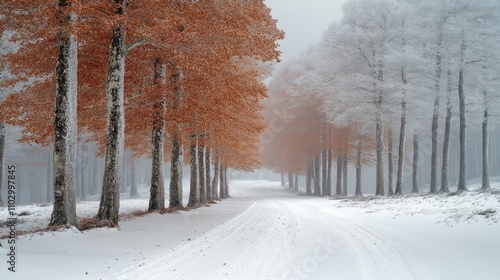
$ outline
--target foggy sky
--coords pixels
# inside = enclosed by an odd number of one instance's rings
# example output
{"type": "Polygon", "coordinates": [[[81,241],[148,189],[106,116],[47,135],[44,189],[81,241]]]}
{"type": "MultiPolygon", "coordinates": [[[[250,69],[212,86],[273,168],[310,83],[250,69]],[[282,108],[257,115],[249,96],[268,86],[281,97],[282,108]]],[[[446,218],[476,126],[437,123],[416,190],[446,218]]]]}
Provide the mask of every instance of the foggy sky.
{"type": "Polygon", "coordinates": [[[282,53],[281,59],[286,60],[298,55],[303,50],[307,49],[309,46],[319,42],[323,33],[334,20],[340,21],[342,14],[342,5],[348,0],[265,0],[266,5],[271,8],[273,17],[278,20],[278,27],[286,32],[285,40],[279,42],[282,53]]]}

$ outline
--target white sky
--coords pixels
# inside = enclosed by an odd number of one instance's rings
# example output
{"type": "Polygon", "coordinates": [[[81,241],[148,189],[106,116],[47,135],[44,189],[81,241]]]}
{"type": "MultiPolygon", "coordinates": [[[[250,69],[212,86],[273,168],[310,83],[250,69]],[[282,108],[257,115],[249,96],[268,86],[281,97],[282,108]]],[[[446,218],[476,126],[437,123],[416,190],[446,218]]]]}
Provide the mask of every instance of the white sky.
{"type": "Polygon", "coordinates": [[[265,0],[266,5],[271,8],[273,17],[278,20],[278,27],[286,32],[285,39],[279,42],[282,53],[281,59],[286,60],[295,57],[309,46],[319,42],[323,33],[334,20],[340,21],[342,14],[342,5],[348,0],[265,0]]]}

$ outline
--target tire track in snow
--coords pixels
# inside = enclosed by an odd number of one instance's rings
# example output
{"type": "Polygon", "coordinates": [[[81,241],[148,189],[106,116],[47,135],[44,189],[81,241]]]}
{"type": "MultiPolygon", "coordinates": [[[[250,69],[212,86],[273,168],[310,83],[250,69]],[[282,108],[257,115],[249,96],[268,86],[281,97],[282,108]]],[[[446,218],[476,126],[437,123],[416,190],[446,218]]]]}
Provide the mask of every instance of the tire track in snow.
{"type": "Polygon", "coordinates": [[[182,277],[188,279],[282,279],[289,270],[290,260],[293,256],[294,228],[296,224],[294,218],[286,208],[286,204],[274,201],[264,200],[256,202],[241,214],[195,239],[154,257],[147,258],[138,265],[129,268],[120,273],[113,275],[108,279],[174,279],[174,277],[182,277]]]}
{"type": "Polygon", "coordinates": [[[308,206],[320,214],[328,217],[333,230],[340,232],[353,249],[355,250],[358,257],[363,279],[378,279],[385,280],[396,279],[400,280],[413,279],[418,279],[402,253],[398,249],[381,238],[377,236],[365,228],[355,224],[337,215],[334,210],[314,204],[308,206]]]}

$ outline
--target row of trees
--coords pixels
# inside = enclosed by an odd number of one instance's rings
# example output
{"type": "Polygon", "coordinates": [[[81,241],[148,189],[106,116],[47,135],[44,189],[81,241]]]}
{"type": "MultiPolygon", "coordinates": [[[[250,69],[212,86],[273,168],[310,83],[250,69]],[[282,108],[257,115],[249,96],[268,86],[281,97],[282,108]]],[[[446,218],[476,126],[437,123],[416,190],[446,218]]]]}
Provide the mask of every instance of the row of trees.
{"type": "Polygon", "coordinates": [[[349,162],[356,167],[356,196],[361,194],[362,165],[375,165],[376,174],[374,194],[378,195],[403,193],[405,167],[409,161],[407,149],[413,148],[412,192],[418,192],[419,143],[430,138],[430,193],[449,192],[449,163],[451,134],[456,126],[459,132],[459,169],[458,191],[467,191],[467,127],[482,127],[482,189],[489,189],[488,145],[490,122],[498,120],[498,110],[494,104],[500,101],[498,88],[500,77],[498,44],[500,40],[500,5],[495,1],[444,0],[436,1],[350,0],[344,6],[344,16],[341,23],[335,23],[327,30],[321,43],[312,47],[298,58],[283,65],[276,73],[270,85],[272,99],[268,105],[267,120],[269,127],[265,137],[264,163],[277,172],[306,175],[307,193],[331,195],[332,159],[336,157],[337,173],[336,194],[345,195],[347,168],[349,162]],[[441,176],[438,176],[439,156],[441,152],[441,176]],[[407,145],[407,138],[411,139],[412,145],[407,145]],[[389,172],[386,179],[383,171],[389,172]],[[453,119],[458,116],[458,123],[453,119]],[[387,190],[384,182],[388,182],[387,190]]]}
{"type": "Polygon", "coordinates": [[[96,141],[105,159],[100,205],[97,218],[117,225],[119,214],[119,201],[124,149],[133,151],[136,156],[147,154],[152,157],[151,192],[149,210],[163,210],[165,206],[164,180],[162,166],[168,158],[171,163],[169,208],[182,208],[182,166],[185,160],[191,163],[191,190],[188,206],[194,206],[216,198],[220,177],[221,197],[227,196],[225,177],[228,169],[251,170],[259,165],[258,152],[259,136],[265,127],[260,112],[260,100],[266,97],[266,89],[262,81],[269,71],[271,63],[279,59],[276,41],[284,36],[262,0],[137,1],[117,0],[107,1],[85,0],[68,0],[2,1],[0,8],[2,31],[12,34],[13,51],[2,56],[3,65],[13,74],[1,84],[11,92],[3,101],[0,119],[8,125],[21,126],[23,130],[22,142],[44,145],[53,144],[54,208],[50,225],[76,224],[75,189],[75,149],[77,141],[96,141]],[[214,178],[210,178],[210,165],[214,165],[214,178]]]}

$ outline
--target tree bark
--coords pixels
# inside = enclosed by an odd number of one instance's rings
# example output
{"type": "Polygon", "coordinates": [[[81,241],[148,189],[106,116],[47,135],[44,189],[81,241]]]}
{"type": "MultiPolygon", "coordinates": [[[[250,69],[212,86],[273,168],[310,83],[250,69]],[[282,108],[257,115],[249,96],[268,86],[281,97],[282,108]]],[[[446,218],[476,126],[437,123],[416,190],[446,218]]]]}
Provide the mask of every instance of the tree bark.
{"type": "Polygon", "coordinates": [[[322,195],[324,196],[328,195],[327,186],[327,168],[328,164],[327,160],[328,160],[327,154],[327,150],[323,150],[321,154],[321,161],[322,179],[322,195]]]}
{"type": "Polygon", "coordinates": [[[447,82],[447,111],[445,121],[445,128],[443,146],[442,162],[441,179],[441,185],[440,192],[445,193],[449,193],[448,180],[449,154],[450,139],[451,131],[452,106],[451,102],[452,82],[452,75],[450,70],[447,73],[448,84],[447,82]]]}
{"type": "Polygon", "coordinates": [[[484,102],[484,113],[482,127],[482,185],[481,189],[486,190],[490,188],[489,175],[489,167],[488,146],[488,139],[489,135],[488,130],[488,123],[489,113],[488,109],[487,92],[485,88],[483,92],[484,102]]]}
{"type": "Polygon", "coordinates": [[[320,175],[320,159],[318,155],[314,160],[314,196],[321,196],[321,192],[320,181],[321,180],[320,175]]]}
{"type": "Polygon", "coordinates": [[[376,122],[376,196],[380,196],[384,195],[383,162],[383,131],[382,110],[381,105],[382,101],[380,99],[377,103],[376,122]]]}
{"type": "Polygon", "coordinates": [[[299,190],[298,178],[298,174],[295,174],[294,179],[294,186],[293,190],[296,192],[300,191],[299,190]]]}
{"type": "Polygon", "coordinates": [[[137,189],[136,170],[136,159],[135,157],[131,157],[131,166],[130,170],[131,174],[131,179],[130,198],[135,198],[139,197],[138,188],[137,189]]]}
{"type": "MultiPolygon", "coordinates": [[[[118,224],[119,216],[121,174],[121,170],[123,162],[124,140],[124,83],[126,48],[126,32],[125,23],[120,23],[111,30],[111,36],[108,76],[106,84],[107,107],[107,120],[105,165],[103,183],[101,194],[101,199],[97,216],[98,220],[108,220],[114,224],[118,224]]],[[[128,0],[115,0],[115,3],[119,5],[115,14],[124,15],[128,0]]]]}
{"type": "Polygon", "coordinates": [[[72,24],[75,16],[70,14],[70,8],[67,0],[58,0],[59,21],[58,44],[58,55],[56,69],[56,87],[55,134],[53,158],[54,198],[54,205],[49,226],[54,226],[70,224],[77,227],[75,188],[76,135],[77,131],[77,44],[75,36],[70,32],[72,24]]]}
{"type": "Polygon", "coordinates": [[[419,192],[417,178],[418,172],[419,150],[418,143],[419,145],[418,135],[414,133],[413,140],[413,164],[412,183],[412,193],[417,193],[419,192]]]}
{"type": "Polygon", "coordinates": [[[342,174],[343,183],[342,194],[343,196],[347,196],[347,192],[348,174],[348,162],[347,149],[345,150],[344,151],[342,165],[343,165],[342,169],[343,175],[342,174]]]}
{"type": "Polygon", "coordinates": [[[460,127],[459,137],[460,145],[460,160],[458,189],[456,190],[459,192],[463,191],[467,191],[467,164],[466,141],[466,110],[465,98],[464,85],[464,67],[465,51],[466,47],[465,42],[462,38],[460,60],[461,64],[459,72],[459,83],[458,87],[459,103],[460,127]]]}
{"type": "Polygon", "coordinates": [[[190,192],[188,204],[188,207],[193,207],[198,205],[200,200],[199,199],[199,192],[198,171],[197,148],[197,135],[191,135],[190,138],[190,192]]]}
{"type": "Polygon", "coordinates": [[[337,157],[337,171],[336,186],[336,190],[335,194],[338,196],[341,196],[342,194],[342,177],[343,171],[342,173],[343,165],[343,152],[341,151],[337,157]]]}
{"type": "Polygon", "coordinates": [[[225,197],[226,199],[230,197],[229,190],[229,186],[228,173],[228,169],[226,165],[224,168],[224,174],[223,172],[224,178],[224,191],[225,197]]]}
{"type": "Polygon", "coordinates": [[[361,185],[362,181],[362,157],[363,139],[361,135],[360,134],[358,141],[357,153],[356,172],[356,182],[355,195],[357,196],[361,196],[363,195],[361,185]]]}
{"type": "Polygon", "coordinates": [[[86,201],[87,199],[87,174],[86,176],[87,171],[87,167],[88,157],[85,151],[82,154],[82,164],[80,168],[80,172],[81,176],[80,181],[81,179],[80,192],[80,200],[82,201],[86,201]]]}
{"type": "MultiPolygon", "coordinates": [[[[170,134],[171,138],[171,167],[169,187],[169,208],[183,208],[182,172],[183,160],[183,148],[181,132],[181,128],[177,117],[175,117],[171,120],[173,123],[173,128],[170,134]]],[[[180,83],[181,81],[181,72],[175,63],[171,62],[167,64],[168,70],[169,80],[172,86],[171,96],[172,98],[171,108],[172,112],[177,112],[180,108],[182,101],[182,92],[180,83]]]]}
{"type": "Polygon", "coordinates": [[[166,122],[165,118],[166,110],[166,100],[163,87],[166,83],[166,70],[165,65],[161,58],[156,58],[154,62],[154,84],[159,95],[158,100],[154,103],[153,108],[152,140],[152,157],[151,180],[149,206],[148,211],[163,211],[165,207],[164,175],[163,174],[165,129],[166,122]]]}
{"type": "Polygon", "coordinates": [[[331,190],[332,188],[332,167],[333,161],[332,156],[332,152],[331,150],[327,150],[327,180],[326,193],[323,194],[326,196],[331,196],[332,194],[331,190]]]}
{"type": "Polygon", "coordinates": [[[293,174],[294,173],[288,172],[288,189],[291,190],[292,190],[293,186],[293,174]]]}
{"type": "Polygon", "coordinates": [[[227,194],[225,193],[225,189],[226,181],[225,183],[226,178],[225,173],[225,168],[221,161],[220,166],[220,182],[219,187],[220,199],[224,199],[227,198],[227,194]]]}
{"type": "Polygon", "coordinates": [[[206,190],[207,200],[208,202],[213,201],[213,192],[211,184],[211,176],[210,172],[211,168],[211,151],[208,145],[205,148],[205,180],[206,190]]]}
{"type": "Polygon", "coordinates": [[[219,185],[220,171],[220,160],[217,154],[216,155],[214,162],[214,174],[212,182],[213,198],[215,200],[219,199],[219,195],[217,194],[217,190],[219,185]]]}
{"type": "Polygon", "coordinates": [[[388,194],[389,196],[394,195],[393,184],[394,175],[393,154],[393,135],[392,128],[389,128],[388,133],[388,194]]]}
{"type": "Polygon", "coordinates": [[[312,165],[310,165],[307,167],[306,180],[306,194],[309,196],[313,195],[312,194],[312,165]]]}
{"type": "Polygon", "coordinates": [[[205,184],[206,180],[205,175],[205,147],[200,145],[198,147],[198,174],[200,197],[200,202],[204,204],[205,203],[207,202],[206,188],[205,184]]]}
{"type": "Polygon", "coordinates": [[[285,177],[283,172],[280,173],[281,177],[281,186],[284,187],[285,187],[285,177]]]}

